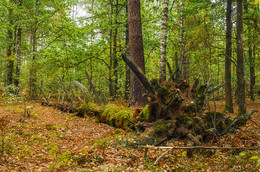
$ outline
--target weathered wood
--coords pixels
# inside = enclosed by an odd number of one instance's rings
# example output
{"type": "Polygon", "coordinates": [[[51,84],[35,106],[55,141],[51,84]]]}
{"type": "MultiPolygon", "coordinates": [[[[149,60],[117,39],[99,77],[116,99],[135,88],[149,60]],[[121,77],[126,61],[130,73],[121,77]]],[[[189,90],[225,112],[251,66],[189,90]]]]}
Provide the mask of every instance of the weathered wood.
{"type": "Polygon", "coordinates": [[[148,149],[208,149],[221,150],[219,149],[224,150],[260,150],[260,147],[254,147],[250,148],[244,147],[209,147],[199,146],[183,147],[170,147],[162,146],[158,147],[147,145],[145,146],[143,146],[143,148],[148,149]]]}
{"type": "Polygon", "coordinates": [[[256,112],[259,112],[255,110],[251,110],[250,112],[246,113],[243,115],[241,115],[235,118],[231,124],[227,127],[226,127],[225,131],[220,135],[223,135],[227,133],[232,133],[236,131],[236,129],[237,129],[242,126],[245,125],[246,121],[250,119],[251,115],[256,112]]]}
{"type": "Polygon", "coordinates": [[[211,94],[216,91],[217,91],[224,86],[224,84],[220,84],[218,85],[212,89],[207,91],[209,92],[206,94],[211,94]]]}
{"type": "Polygon", "coordinates": [[[129,58],[124,54],[121,54],[122,58],[124,61],[134,73],[143,85],[147,91],[153,94],[155,94],[155,92],[149,81],[145,75],[139,67],[129,58]]]}
{"type": "Polygon", "coordinates": [[[71,102],[71,99],[68,93],[68,90],[66,88],[64,83],[62,79],[58,76],[59,79],[62,84],[66,97],[66,100],[69,102],[71,102]]]}
{"type": "Polygon", "coordinates": [[[85,70],[85,74],[91,87],[93,91],[97,102],[100,107],[101,105],[101,101],[97,92],[94,85],[92,80],[89,76],[88,72],[86,71],[85,70]]]}
{"type": "Polygon", "coordinates": [[[90,96],[89,92],[86,87],[79,82],[75,80],[73,82],[75,86],[79,88],[81,91],[84,97],[84,101],[87,101],[85,99],[87,98],[88,101],[91,100],[91,96],[90,96]]]}

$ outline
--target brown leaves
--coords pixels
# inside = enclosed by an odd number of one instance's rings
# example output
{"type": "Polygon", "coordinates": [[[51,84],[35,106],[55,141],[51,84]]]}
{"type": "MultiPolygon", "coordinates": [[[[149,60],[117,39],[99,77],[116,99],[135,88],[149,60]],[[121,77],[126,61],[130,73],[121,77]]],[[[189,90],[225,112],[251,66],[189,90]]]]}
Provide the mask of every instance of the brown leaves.
{"type": "MultiPolygon", "coordinates": [[[[29,118],[22,118],[22,106],[18,105],[5,105],[0,106],[0,123],[5,124],[0,126],[5,128],[5,144],[4,153],[0,160],[0,171],[74,171],[82,171],[86,170],[91,171],[141,171],[172,170],[176,169],[180,171],[190,170],[197,171],[203,170],[214,171],[227,171],[231,169],[235,170],[239,168],[246,171],[258,168],[251,159],[250,161],[251,156],[259,154],[259,152],[245,152],[249,155],[242,158],[236,153],[229,151],[214,151],[209,153],[202,151],[192,151],[193,158],[189,158],[185,154],[184,150],[174,150],[167,153],[164,157],[160,159],[157,165],[152,165],[155,161],[164,151],[148,150],[148,158],[146,162],[144,159],[144,150],[131,148],[128,143],[134,143],[135,142],[133,133],[126,133],[125,131],[111,127],[105,124],[97,123],[95,118],[79,118],[74,116],[49,107],[43,107],[37,104],[26,103],[33,106],[31,112],[32,116],[29,118]]],[[[235,135],[227,135],[207,146],[215,146],[250,147],[259,146],[260,135],[258,125],[260,125],[260,106],[259,102],[255,102],[248,105],[248,109],[257,109],[259,112],[252,115],[252,121],[248,121],[246,126],[242,127],[235,135]]],[[[165,145],[174,146],[184,146],[184,141],[172,140],[165,145]]],[[[222,102],[217,102],[217,111],[221,111],[224,106],[222,102]]]]}

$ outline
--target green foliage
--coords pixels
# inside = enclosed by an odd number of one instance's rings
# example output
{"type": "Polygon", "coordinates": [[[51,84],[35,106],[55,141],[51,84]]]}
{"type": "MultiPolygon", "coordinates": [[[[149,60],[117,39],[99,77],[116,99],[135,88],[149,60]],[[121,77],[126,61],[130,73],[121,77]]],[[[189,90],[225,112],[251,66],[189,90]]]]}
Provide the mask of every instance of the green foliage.
{"type": "MultiPolygon", "coordinates": [[[[42,87],[43,91],[47,96],[51,93],[51,98],[58,99],[60,93],[60,100],[64,93],[61,84],[57,82],[57,75],[62,78],[69,92],[75,97],[82,96],[78,89],[72,87],[72,81],[77,80],[85,86],[89,86],[83,71],[88,70],[98,91],[107,96],[111,94],[109,86],[115,87],[115,80],[117,80],[118,96],[119,98],[123,97],[126,76],[125,71],[125,65],[119,57],[127,46],[125,37],[126,33],[127,14],[125,9],[127,1],[123,0],[107,2],[103,1],[44,1],[38,4],[25,0],[20,7],[18,1],[11,1],[1,0],[0,11],[1,18],[0,23],[0,33],[2,56],[0,59],[0,86],[7,85],[6,74],[9,58],[6,54],[9,43],[13,43],[13,48],[17,50],[17,30],[21,25],[22,29],[21,52],[22,52],[21,63],[21,73],[19,77],[19,93],[26,96],[31,87],[28,82],[32,74],[30,69],[38,69],[35,75],[37,85],[42,87]],[[37,51],[33,52],[33,42],[30,37],[36,32],[37,51]],[[13,33],[13,39],[10,40],[7,32],[9,28],[13,33]],[[83,7],[79,13],[74,10],[79,6],[83,7]],[[12,9],[13,13],[9,16],[9,9],[12,9]],[[114,66],[114,60],[117,60],[118,65],[114,66]],[[114,39],[115,33],[117,33],[116,39],[114,39]]],[[[221,69],[224,64],[223,57],[225,26],[225,4],[218,1],[184,1],[184,38],[186,54],[189,59],[189,70],[190,82],[194,78],[200,75],[203,81],[207,81],[211,78],[212,84],[218,84],[223,82],[224,71],[221,69]]],[[[159,49],[162,12],[162,1],[156,1],[144,0],[141,4],[142,25],[146,68],[146,74],[149,79],[158,76],[159,66],[159,49]]],[[[167,56],[167,60],[174,72],[175,62],[175,52],[179,61],[180,47],[179,43],[180,17],[180,11],[178,3],[170,3],[171,7],[168,14],[167,56]]],[[[260,34],[257,27],[259,16],[259,9],[255,6],[253,1],[244,2],[245,30],[245,54],[247,54],[250,40],[252,45],[257,47],[260,34]]],[[[17,62],[17,54],[14,52],[12,58],[14,61],[13,79],[15,79],[16,66],[17,62]]],[[[249,79],[249,65],[245,65],[246,79],[249,79]]],[[[232,84],[234,85],[236,78],[232,73],[232,84]]],[[[259,64],[259,58],[256,58],[255,64],[259,64]]],[[[37,89],[37,94],[42,97],[41,93],[37,89]]],[[[260,72],[256,70],[256,77],[260,72]]],[[[232,64],[234,71],[236,66],[232,64]]],[[[168,72],[166,77],[170,78],[168,72]]],[[[255,54],[259,52],[257,48],[255,54]]],[[[235,54],[232,59],[236,58],[235,54]]]]}
{"type": "Polygon", "coordinates": [[[151,121],[150,114],[150,110],[149,109],[150,105],[148,103],[142,110],[140,114],[140,116],[139,120],[142,121],[151,121]]]}

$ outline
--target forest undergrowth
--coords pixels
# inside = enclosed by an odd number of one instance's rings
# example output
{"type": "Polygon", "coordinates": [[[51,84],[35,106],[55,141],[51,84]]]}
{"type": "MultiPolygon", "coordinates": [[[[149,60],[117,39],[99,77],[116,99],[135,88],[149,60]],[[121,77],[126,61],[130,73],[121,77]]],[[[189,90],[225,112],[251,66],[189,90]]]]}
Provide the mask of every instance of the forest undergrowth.
{"type": "MultiPolygon", "coordinates": [[[[0,146],[0,171],[260,171],[260,151],[228,150],[197,150],[192,152],[184,150],[171,150],[155,163],[158,157],[162,155],[165,150],[158,150],[148,149],[147,155],[147,159],[144,159],[144,148],[133,146],[136,135],[135,133],[111,127],[108,125],[98,122],[96,118],[92,117],[79,118],[72,114],[65,113],[50,107],[45,107],[33,102],[11,101],[1,101],[0,106],[0,127],[1,131],[0,146]]],[[[248,101],[247,110],[255,109],[259,111],[253,114],[251,120],[247,121],[246,125],[240,129],[234,134],[228,134],[220,138],[216,138],[212,141],[204,144],[201,146],[234,147],[260,147],[260,99],[255,102],[248,101]]],[[[211,110],[222,111],[224,108],[224,101],[219,101],[215,103],[210,101],[211,110]]],[[[185,141],[173,139],[163,144],[169,146],[185,146],[185,141]]],[[[237,107],[235,104],[235,114],[226,114],[235,117],[237,107]]]]}

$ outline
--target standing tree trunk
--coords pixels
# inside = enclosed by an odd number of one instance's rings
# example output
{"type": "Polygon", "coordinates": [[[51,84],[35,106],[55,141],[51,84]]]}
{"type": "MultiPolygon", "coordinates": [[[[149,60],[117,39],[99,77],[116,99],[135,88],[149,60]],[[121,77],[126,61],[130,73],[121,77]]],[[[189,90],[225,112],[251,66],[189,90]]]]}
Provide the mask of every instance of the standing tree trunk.
{"type": "MultiPolygon", "coordinates": [[[[129,30],[130,51],[130,56],[133,60],[140,68],[144,73],[145,71],[144,56],[143,43],[142,34],[141,17],[140,4],[140,0],[128,0],[128,10],[129,30]]],[[[145,105],[146,102],[143,96],[143,93],[145,93],[145,90],[143,86],[136,76],[135,76],[133,72],[131,72],[131,81],[130,85],[131,91],[130,96],[131,94],[131,102],[133,106],[141,106],[145,105]]]]}
{"type": "Polygon", "coordinates": [[[167,28],[168,10],[168,0],[164,0],[163,5],[162,16],[161,31],[160,48],[160,65],[159,78],[160,82],[165,81],[166,79],[166,50],[167,32],[167,28]]]}
{"type": "Polygon", "coordinates": [[[36,98],[37,96],[37,78],[36,71],[37,73],[36,67],[37,49],[37,39],[38,21],[38,16],[39,4],[39,0],[36,0],[35,5],[36,10],[35,14],[34,25],[32,29],[32,64],[31,62],[29,81],[30,90],[29,92],[30,98],[36,98]]]}
{"type": "Polygon", "coordinates": [[[181,50],[180,57],[179,70],[180,70],[182,74],[181,74],[180,78],[187,80],[189,79],[189,73],[188,75],[189,66],[189,62],[187,56],[185,56],[185,51],[184,34],[184,13],[183,9],[184,7],[183,0],[180,0],[180,11],[181,15],[180,22],[180,28],[179,35],[181,50]]]}
{"type": "Polygon", "coordinates": [[[243,28],[242,9],[242,0],[237,0],[237,43],[236,41],[237,45],[237,93],[238,111],[239,115],[245,114],[246,113],[245,100],[245,87],[244,72],[244,68],[243,49],[243,38],[242,36],[243,32],[243,28]]]}
{"type": "Polygon", "coordinates": [[[118,0],[116,0],[116,2],[115,7],[116,5],[115,13],[116,17],[115,15],[115,27],[113,39],[113,62],[114,78],[114,95],[113,99],[116,99],[117,98],[118,82],[118,67],[117,50],[117,42],[118,32],[118,28],[117,24],[118,24],[117,18],[118,10],[118,0]]]}
{"type": "MultiPolygon", "coordinates": [[[[20,73],[21,61],[21,44],[22,32],[22,28],[21,24],[19,24],[17,34],[17,57],[16,72],[15,84],[18,89],[19,86],[20,73]]],[[[22,0],[19,0],[19,7],[23,6],[22,5],[22,0]]]]}
{"type": "MultiPolygon", "coordinates": [[[[250,73],[250,99],[253,101],[255,101],[254,93],[255,93],[254,89],[255,85],[255,52],[253,55],[252,50],[251,43],[248,45],[250,45],[249,50],[249,57],[250,73]]],[[[255,51],[255,45],[253,48],[253,51],[255,51]]],[[[250,39],[249,41],[251,41],[250,39]]]]}
{"type": "MultiPolygon", "coordinates": [[[[130,79],[130,70],[128,66],[127,65],[126,63],[125,68],[126,71],[125,76],[125,90],[124,99],[127,100],[129,99],[129,95],[130,79]]],[[[125,40],[126,54],[128,57],[129,51],[129,37],[128,22],[128,18],[126,24],[125,28],[126,26],[125,35],[125,40]]],[[[126,14],[128,17],[128,6],[126,1],[126,14]]]]}
{"type": "Polygon", "coordinates": [[[177,83],[180,81],[182,76],[181,77],[182,74],[181,73],[180,66],[179,68],[180,64],[178,58],[178,54],[179,53],[175,52],[175,76],[174,81],[177,83]]]}
{"type": "MultiPolygon", "coordinates": [[[[110,43],[109,41],[110,47],[110,61],[109,76],[109,88],[110,96],[113,97],[114,95],[113,82],[112,77],[113,61],[113,49],[112,45],[113,41],[112,35],[113,37],[113,30],[111,27],[110,32],[110,43]]],[[[110,12],[110,25],[112,28],[113,22],[113,2],[110,0],[111,11],[110,12]]]]}
{"type": "MultiPolygon", "coordinates": [[[[7,55],[9,61],[8,61],[7,78],[7,85],[11,85],[13,82],[13,72],[14,62],[13,45],[13,18],[12,13],[13,15],[13,10],[11,6],[8,10],[9,14],[8,13],[9,17],[9,21],[10,25],[7,31],[8,38],[8,42],[7,55]]],[[[9,2],[12,3],[12,2],[13,1],[9,2]]]]}
{"type": "Polygon", "coordinates": [[[232,22],[231,18],[232,10],[232,0],[227,0],[227,4],[226,21],[226,45],[225,64],[225,110],[229,111],[229,112],[233,113],[233,106],[232,98],[231,79],[231,66],[232,48],[232,22]]]}

